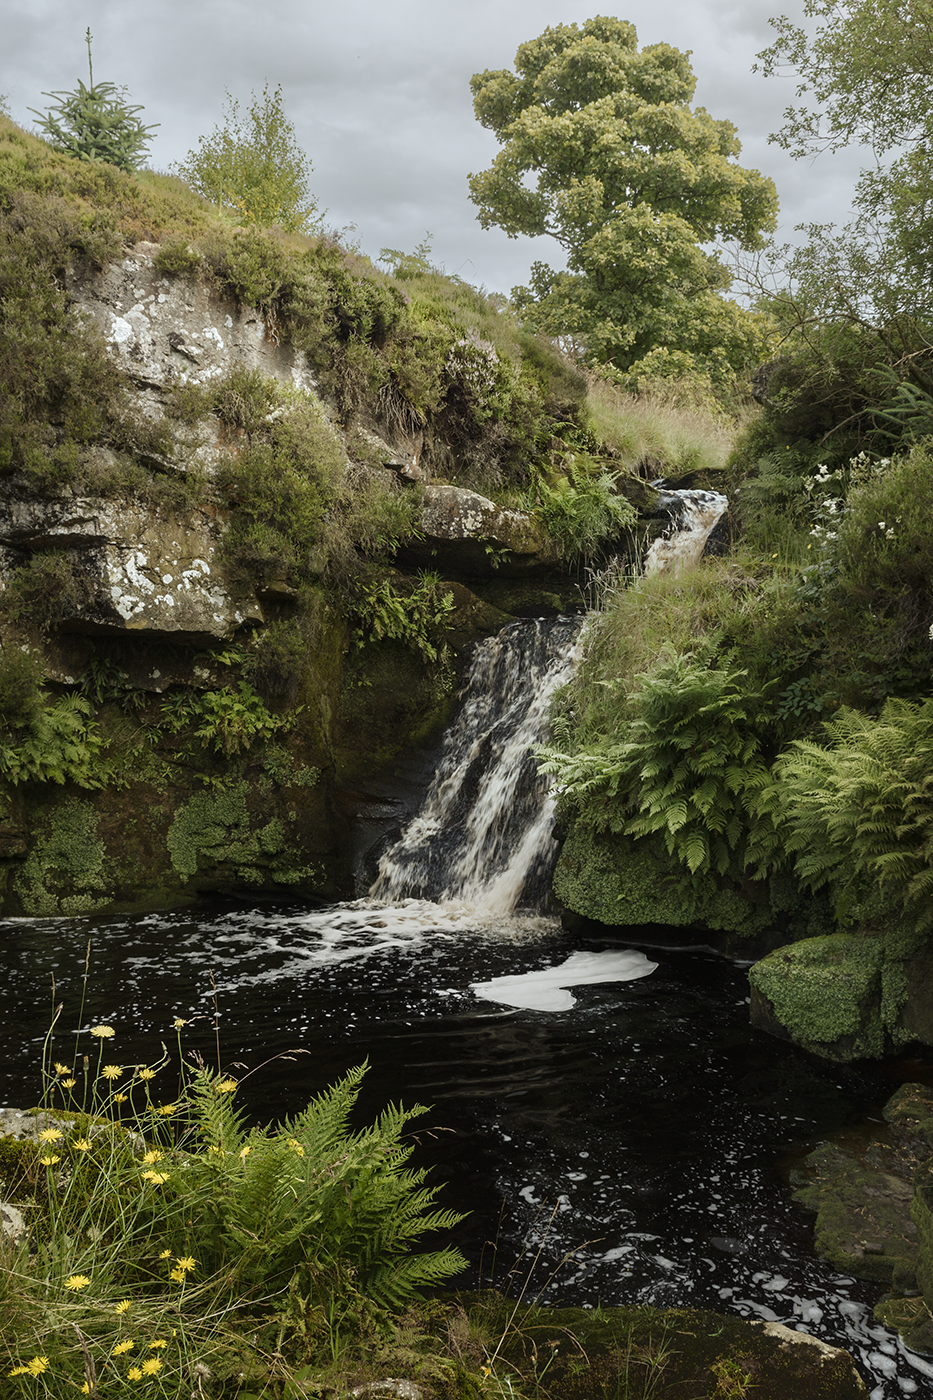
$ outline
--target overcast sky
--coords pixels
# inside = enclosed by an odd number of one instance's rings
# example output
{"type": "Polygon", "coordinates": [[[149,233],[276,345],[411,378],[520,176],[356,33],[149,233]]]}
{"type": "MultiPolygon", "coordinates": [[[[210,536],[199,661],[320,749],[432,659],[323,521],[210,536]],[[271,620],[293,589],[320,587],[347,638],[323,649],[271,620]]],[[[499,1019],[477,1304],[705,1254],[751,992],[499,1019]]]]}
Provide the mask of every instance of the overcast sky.
{"type": "MultiPolygon", "coordinates": [[[[488,166],[499,147],[473,116],[469,79],[474,72],[512,67],[517,46],[557,23],[581,23],[601,8],[576,0],[220,0],[1,0],[0,88],[16,121],[29,126],[29,107],[46,108],[43,91],[70,89],[87,76],[84,31],[89,24],[94,38],[94,77],[125,86],[145,122],[161,124],[149,151],[152,168],[167,169],[221,120],[226,88],[246,106],[252,92],[282,83],[286,112],[314,166],[312,188],[333,227],[355,226],[359,245],[374,258],[384,246],[411,250],[431,231],[434,262],[478,285],[503,292],[524,281],[534,258],[555,262],[556,244],[481,230],[468,196],[467,175],[488,166]]],[[[756,54],[771,41],[770,13],[803,14],[800,0],[631,0],[616,14],[635,23],[641,44],[664,41],[691,52],[698,79],[695,103],[735,123],[744,148],[739,162],[772,176],[779,192],[781,235],[789,239],[796,223],[844,220],[861,160],[857,152],[796,163],[767,139],[795,94],[793,77],[765,79],[751,72],[756,54]]]]}

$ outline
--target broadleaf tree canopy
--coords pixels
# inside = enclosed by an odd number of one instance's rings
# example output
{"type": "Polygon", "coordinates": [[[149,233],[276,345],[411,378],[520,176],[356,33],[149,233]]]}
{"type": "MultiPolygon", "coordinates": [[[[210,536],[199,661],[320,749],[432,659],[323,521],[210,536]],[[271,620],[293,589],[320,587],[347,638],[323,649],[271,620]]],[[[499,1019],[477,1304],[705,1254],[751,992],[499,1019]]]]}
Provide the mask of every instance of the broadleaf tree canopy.
{"type": "Polygon", "coordinates": [[[717,379],[740,368],[760,351],[762,320],[719,295],[731,285],[726,264],[707,246],[722,239],[746,248],[760,247],[775,221],[777,201],[772,181],[735,163],[741,148],[733,124],[689,106],[696,84],[688,55],[664,43],[638,48],[635,26],[615,18],[596,17],[582,24],[557,25],[517,49],[514,72],[488,70],[471,78],[476,116],[503,146],[488,170],[470,176],[470,191],[483,227],[500,226],[510,236],[547,234],[566,250],[566,272],[535,262],[530,287],[514,289],[513,298],[541,331],[582,341],[589,358],[628,371],[645,368],[665,373],[696,365],[717,379]]]}

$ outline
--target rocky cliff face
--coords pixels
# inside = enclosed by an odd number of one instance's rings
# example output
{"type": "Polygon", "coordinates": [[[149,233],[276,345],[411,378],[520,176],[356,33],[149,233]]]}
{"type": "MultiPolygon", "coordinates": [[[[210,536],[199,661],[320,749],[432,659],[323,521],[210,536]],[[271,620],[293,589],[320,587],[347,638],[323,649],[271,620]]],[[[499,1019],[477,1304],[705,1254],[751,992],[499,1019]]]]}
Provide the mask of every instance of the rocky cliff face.
{"type": "Polygon", "coordinates": [[[99,272],[69,272],[68,291],[74,314],[96,328],[124,378],[132,415],[153,431],[158,446],[142,453],[99,442],[84,446],[79,478],[57,483],[18,471],[0,478],[0,577],[4,598],[3,649],[39,660],[47,685],[45,708],[57,716],[66,699],[84,698],[73,741],[92,749],[97,772],[64,770],[65,782],[20,780],[11,787],[0,823],[0,896],[6,913],[49,914],[175,903],[205,889],[245,889],[331,895],[351,888],[346,813],[365,807],[364,783],[402,748],[425,737],[447,714],[460,649],[519,610],[554,610],[574,593],[546,531],[526,512],[500,508],[474,490],[434,481],[420,460],[423,432],[407,433],[369,404],[350,431],[321,389],[308,357],[278,332],[273,316],[244,304],[205,275],[170,276],[159,270],[157,243],[142,242],[99,272]],[[250,433],[205,394],[230,384],[268,388],[267,429],[311,413],[345,480],[361,473],[386,493],[417,493],[417,532],[390,575],[401,598],[417,587],[415,569],[428,566],[445,578],[454,609],[428,663],[401,635],[367,643],[339,595],[325,588],[295,627],[297,587],[269,560],[253,576],[231,563],[227,542],[239,501],[231,496],[228,468],[249,450],[250,433]],[[263,699],[254,684],[270,639],[287,635],[290,675],[274,656],[263,699]],[[200,414],[179,414],[178,403],[200,393],[200,414]]]}

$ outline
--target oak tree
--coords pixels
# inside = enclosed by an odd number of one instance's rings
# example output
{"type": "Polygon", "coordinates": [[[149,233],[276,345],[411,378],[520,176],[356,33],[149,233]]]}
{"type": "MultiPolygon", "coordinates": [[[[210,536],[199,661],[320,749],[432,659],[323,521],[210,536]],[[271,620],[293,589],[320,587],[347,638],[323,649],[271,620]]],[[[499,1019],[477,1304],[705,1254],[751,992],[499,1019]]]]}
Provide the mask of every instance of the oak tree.
{"type": "Polygon", "coordinates": [[[776,217],[777,200],[772,181],[735,163],[741,149],[733,124],[690,105],[696,81],[687,55],[664,43],[639,49],[634,25],[616,18],[596,17],[584,23],[554,26],[518,49],[514,69],[476,73],[471,82],[477,119],[497,136],[502,148],[489,169],[470,176],[470,191],[483,227],[500,226],[509,235],[550,235],[564,248],[566,271],[534,263],[529,287],[515,289],[514,299],[540,331],[577,339],[591,359],[627,370],[677,371],[697,364],[716,379],[734,371],[756,355],[762,329],[756,317],[723,297],[731,276],[712,244],[729,240],[746,249],[761,246],[776,217]]]}

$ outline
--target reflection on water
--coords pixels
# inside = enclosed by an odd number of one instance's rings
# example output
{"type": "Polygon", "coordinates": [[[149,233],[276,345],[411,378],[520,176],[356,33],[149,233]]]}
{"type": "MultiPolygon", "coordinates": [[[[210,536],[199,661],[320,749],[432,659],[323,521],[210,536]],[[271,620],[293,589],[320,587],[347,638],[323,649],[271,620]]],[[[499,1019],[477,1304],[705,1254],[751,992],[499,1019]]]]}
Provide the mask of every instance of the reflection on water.
{"type": "MultiPolygon", "coordinates": [[[[434,1104],[421,1150],[450,1184],[445,1203],[473,1211],[457,1238],[473,1269],[503,1276],[526,1240],[542,1253],[533,1287],[561,1302],[686,1304],[781,1321],[849,1348],[860,1361],[874,1398],[933,1393],[933,1366],[871,1320],[878,1288],[839,1275],[812,1254],[812,1217],[794,1206],[776,1165],[783,1154],[814,1142],[876,1108],[895,1087],[876,1067],[853,1068],[818,1062],[748,1028],[745,972],[708,954],[649,950],[657,970],[631,980],[576,985],[570,1010],[515,1009],[478,998],[470,985],[552,968],[572,957],[624,950],[570,937],[546,917],[479,921],[468,911],[409,902],[397,911],[370,900],[320,913],[213,907],[191,913],[97,920],[13,920],[0,925],[0,967],[7,989],[0,1101],[20,1105],[36,1099],[38,1059],[54,986],[65,1007],[55,1053],[64,1058],[73,1042],[87,939],[93,943],[84,1028],[102,1019],[116,1028],[121,1063],[155,1058],[175,1016],[189,1018],[184,1045],[214,1060],[212,976],[216,979],[224,1062],[257,1066],[242,1089],[257,1120],[294,1111],[353,1064],[371,1059],[361,1107],[370,1116],[388,1099],[434,1104]],[[311,1053],[288,1061],[273,1057],[297,1046],[311,1053]]],[[[166,1069],[162,1098],[172,1098],[173,1073],[166,1069]]]]}

